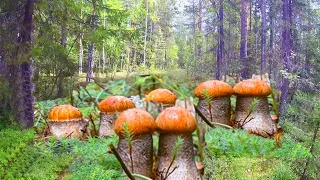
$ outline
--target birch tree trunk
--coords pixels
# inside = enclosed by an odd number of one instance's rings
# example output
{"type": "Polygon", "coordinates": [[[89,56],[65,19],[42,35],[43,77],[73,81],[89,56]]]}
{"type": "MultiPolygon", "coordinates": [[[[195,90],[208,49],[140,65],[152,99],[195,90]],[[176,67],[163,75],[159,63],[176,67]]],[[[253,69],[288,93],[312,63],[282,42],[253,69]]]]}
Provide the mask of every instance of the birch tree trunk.
{"type": "Polygon", "coordinates": [[[247,4],[246,0],[241,0],[241,25],[240,29],[241,33],[240,50],[240,59],[242,64],[241,77],[241,78],[246,79],[248,76],[248,72],[247,56],[247,11],[246,13],[247,8],[247,4]]]}

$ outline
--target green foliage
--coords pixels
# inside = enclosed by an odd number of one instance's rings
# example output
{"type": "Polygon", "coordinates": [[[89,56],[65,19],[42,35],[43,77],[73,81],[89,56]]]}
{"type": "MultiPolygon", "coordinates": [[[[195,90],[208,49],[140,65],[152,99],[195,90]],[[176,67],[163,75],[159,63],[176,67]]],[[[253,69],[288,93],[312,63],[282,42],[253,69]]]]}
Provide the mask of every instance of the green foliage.
{"type": "Polygon", "coordinates": [[[213,156],[242,157],[257,157],[261,156],[271,158],[306,158],[311,156],[307,149],[299,143],[292,142],[288,140],[283,140],[282,147],[278,148],[276,147],[275,140],[263,138],[258,136],[248,134],[247,132],[240,130],[228,130],[217,128],[209,131],[206,135],[206,141],[207,143],[206,150],[210,152],[213,156]]]}
{"type": "Polygon", "coordinates": [[[73,158],[73,156],[67,153],[63,152],[59,154],[55,154],[46,152],[46,148],[42,148],[45,146],[33,146],[32,143],[34,135],[33,131],[20,132],[19,130],[7,129],[0,132],[0,179],[52,179],[56,179],[61,171],[68,166],[73,158]]]}
{"type": "Polygon", "coordinates": [[[239,157],[235,158],[221,157],[210,157],[210,154],[207,154],[205,160],[205,173],[204,177],[207,179],[211,179],[222,180],[226,179],[231,180],[248,180],[246,179],[255,180],[267,179],[278,180],[282,180],[286,179],[290,180],[299,179],[297,174],[293,170],[292,164],[293,163],[273,158],[269,159],[261,158],[251,158],[239,157]]]}
{"type": "Polygon", "coordinates": [[[115,179],[120,177],[121,173],[120,169],[120,165],[114,155],[108,153],[109,149],[108,144],[112,143],[113,144],[117,144],[117,136],[113,136],[107,139],[103,138],[89,138],[88,142],[83,142],[76,140],[71,140],[72,149],[72,153],[76,155],[77,159],[74,161],[70,167],[70,173],[69,178],[72,179],[115,179]]]}
{"type": "Polygon", "coordinates": [[[320,146],[319,128],[320,124],[320,110],[319,93],[314,94],[297,91],[294,97],[293,101],[289,105],[283,115],[285,120],[284,125],[284,130],[288,133],[289,138],[294,139],[303,143],[307,147],[313,147],[312,152],[312,157],[308,159],[308,166],[306,167],[306,163],[303,164],[299,170],[301,173],[301,169],[306,168],[308,178],[312,179],[316,179],[320,177],[320,174],[318,170],[320,166],[320,152],[318,147],[320,146]]]}

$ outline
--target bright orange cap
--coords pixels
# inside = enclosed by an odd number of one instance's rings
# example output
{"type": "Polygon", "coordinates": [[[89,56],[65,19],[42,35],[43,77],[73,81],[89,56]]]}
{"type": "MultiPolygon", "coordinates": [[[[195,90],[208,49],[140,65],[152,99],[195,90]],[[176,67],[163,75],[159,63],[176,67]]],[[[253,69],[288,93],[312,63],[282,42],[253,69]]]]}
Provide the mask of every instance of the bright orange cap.
{"type": "Polygon", "coordinates": [[[78,121],[82,120],[82,114],[77,108],[70,105],[59,105],[51,110],[49,117],[50,121],[57,121],[61,122],[66,121],[78,121]]]}
{"type": "Polygon", "coordinates": [[[147,101],[151,100],[155,102],[164,104],[165,105],[174,105],[177,98],[176,95],[169,90],[167,89],[157,89],[152,91],[146,96],[145,101],[147,101]]]}
{"type": "Polygon", "coordinates": [[[271,88],[268,84],[261,80],[253,79],[246,79],[248,80],[244,80],[235,85],[234,88],[233,88],[236,94],[246,96],[268,96],[271,92],[271,88]]]}
{"type": "Polygon", "coordinates": [[[162,132],[169,133],[167,132],[176,133],[192,133],[196,128],[196,120],[194,116],[186,109],[179,107],[170,107],[161,112],[156,119],[156,123],[159,130],[162,132]]]}
{"type": "Polygon", "coordinates": [[[201,99],[205,99],[205,95],[204,93],[206,89],[208,93],[208,95],[212,98],[228,96],[231,96],[234,92],[233,88],[228,84],[222,81],[216,80],[211,80],[202,83],[198,85],[194,92],[195,96],[201,99]]]}
{"type": "Polygon", "coordinates": [[[129,131],[134,135],[138,135],[155,132],[156,128],[156,124],[154,119],[148,112],[143,109],[137,108],[132,108],[134,109],[129,109],[121,113],[115,122],[115,126],[114,129],[116,133],[120,136],[123,136],[124,132],[124,123],[126,122],[129,128],[129,131]]]}
{"type": "Polygon", "coordinates": [[[135,104],[128,98],[123,96],[110,96],[108,97],[102,101],[101,101],[99,105],[99,109],[101,112],[111,114],[117,112],[121,112],[128,109],[133,108],[135,108],[135,104]]]}

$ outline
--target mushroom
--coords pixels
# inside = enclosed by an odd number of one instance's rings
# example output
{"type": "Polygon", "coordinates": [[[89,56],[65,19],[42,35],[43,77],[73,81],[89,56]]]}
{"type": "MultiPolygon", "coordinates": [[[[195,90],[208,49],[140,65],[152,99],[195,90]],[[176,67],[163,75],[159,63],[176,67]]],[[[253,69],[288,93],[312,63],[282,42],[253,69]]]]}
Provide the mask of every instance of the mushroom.
{"type": "Polygon", "coordinates": [[[194,92],[195,96],[199,98],[199,101],[197,106],[201,113],[210,121],[228,125],[231,125],[231,104],[230,97],[234,92],[232,87],[228,84],[222,81],[215,80],[211,80],[202,83],[197,86],[194,92]]]}
{"type": "Polygon", "coordinates": [[[84,119],[83,120],[82,114],[77,108],[70,105],[59,105],[51,110],[49,116],[50,121],[48,123],[50,132],[56,137],[60,139],[64,137],[77,138],[83,137],[84,134],[87,133],[87,129],[89,122],[88,120],[84,119]]]}
{"type": "Polygon", "coordinates": [[[138,108],[129,109],[121,113],[117,119],[115,123],[114,129],[119,138],[118,148],[118,152],[121,158],[125,164],[132,173],[137,173],[148,177],[152,177],[153,159],[153,143],[152,134],[156,129],[156,124],[154,118],[146,111],[142,109],[138,108]],[[128,132],[130,134],[128,137],[128,132]]]}
{"type": "Polygon", "coordinates": [[[100,117],[99,136],[103,136],[105,137],[109,136],[114,132],[113,127],[114,129],[114,123],[117,117],[117,113],[131,108],[135,108],[135,104],[128,98],[123,96],[110,96],[100,102],[99,106],[100,112],[100,117]]]}
{"type": "Polygon", "coordinates": [[[161,107],[161,111],[166,108],[169,107],[171,107],[175,105],[175,101],[177,100],[177,96],[169,90],[167,89],[157,89],[152,91],[146,96],[145,101],[152,101],[156,103],[160,103],[161,107]]]}
{"type": "Polygon", "coordinates": [[[159,139],[158,162],[158,170],[160,177],[160,179],[173,180],[195,179],[199,178],[195,162],[193,144],[192,133],[196,128],[196,120],[194,116],[186,109],[179,107],[170,107],[161,112],[156,119],[157,127],[160,133],[159,139]],[[179,147],[176,156],[174,156],[178,137],[182,137],[182,142],[179,147]]]}
{"type": "Polygon", "coordinates": [[[260,80],[247,79],[249,80],[244,80],[234,86],[234,90],[237,97],[235,112],[235,122],[237,127],[242,128],[246,130],[250,133],[258,135],[265,137],[272,137],[274,133],[276,133],[277,129],[277,125],[272,119],[270,115],[267,96],[272,92],[271,87],[266,83],[260,80]],[[255,97],[259,102],[253,102],[255,97]]]}

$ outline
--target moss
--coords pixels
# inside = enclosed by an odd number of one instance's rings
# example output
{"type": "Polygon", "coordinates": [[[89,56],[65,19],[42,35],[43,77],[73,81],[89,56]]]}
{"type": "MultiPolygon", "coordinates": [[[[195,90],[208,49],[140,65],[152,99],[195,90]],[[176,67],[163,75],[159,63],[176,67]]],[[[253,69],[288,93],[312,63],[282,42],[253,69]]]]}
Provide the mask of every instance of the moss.
{"type": "Polygon", "coordinates": [[[284,161],[274,158],[270,159],[262,158],[231,158],[229,157],[209,158],[209,156],[206,156],[205,161],[205,178],[208,179],[225,180],[223,179],[234,180],[258,180],[265,179],[284,180],[288,179],[293,180],[298,178],[297,174],[293,171],[292,166],[288,163],[284,161]]]}

